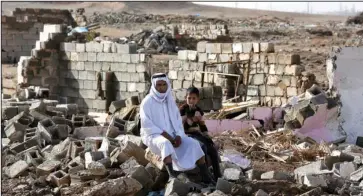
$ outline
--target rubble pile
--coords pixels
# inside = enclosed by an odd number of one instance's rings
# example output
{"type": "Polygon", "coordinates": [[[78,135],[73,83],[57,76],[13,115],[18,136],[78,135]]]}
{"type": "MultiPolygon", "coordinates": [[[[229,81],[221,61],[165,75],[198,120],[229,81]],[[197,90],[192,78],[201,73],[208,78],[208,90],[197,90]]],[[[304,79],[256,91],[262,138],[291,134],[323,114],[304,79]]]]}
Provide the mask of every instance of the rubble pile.
{"type": "Polygon", "coordinates": [[[72,9],[71,11],[72,15],[72,16],[77,24],[78,26],[82,26],[82,27],[87,25],[87,19],[85,15],[84,16],[85,10],[84,8],[80,8],[76,10],[74,14],[72,9]]]}
{"type": "Polygon", "coordinates": [[[351,17],[349,17],[346,22],[348,24],[363,24],[363,12],[360,13],[355,16],[351,17]]]}
{"type": "Polygon", "coordinates": [[[227,22],[221,19],[213,18],[209,18],[197,16],[191,16],[165,15],[143,14],[137,14],[129,13],[125,11],[117,12],[100,13],[96,12],[91,16],[88,19],[90,23],[99,23],[105,25],[109,25],[116,26],[123,23],[147,23],[170,24],[185,23],[200,24],[204,24],[208,23],[215,24],[224,24],[227,22]]]}

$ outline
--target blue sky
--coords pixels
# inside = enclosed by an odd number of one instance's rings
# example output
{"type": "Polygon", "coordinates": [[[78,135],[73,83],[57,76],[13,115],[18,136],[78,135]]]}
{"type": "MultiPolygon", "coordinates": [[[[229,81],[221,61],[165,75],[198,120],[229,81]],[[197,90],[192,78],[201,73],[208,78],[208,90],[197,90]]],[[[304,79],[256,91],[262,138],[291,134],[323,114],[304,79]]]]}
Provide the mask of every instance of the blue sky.
{"type": "MultiPolygon", "coordinates": [[[[240,8],[245,8],[267,10],[283,11],[294,12],[307,12],[307,2],[237,2],[237,6],[240,8]]],[[[356,11],[363,11],[363,2],[309,2],[312,13],[319,13],[334,12],[339,11],[342,6],[343,11],[346,7],[350,11],[354,5],[356,11]]],[[[199,4],[219,6],[228,7],[236,7],[236,2],[193,2],[199,4]]]]}

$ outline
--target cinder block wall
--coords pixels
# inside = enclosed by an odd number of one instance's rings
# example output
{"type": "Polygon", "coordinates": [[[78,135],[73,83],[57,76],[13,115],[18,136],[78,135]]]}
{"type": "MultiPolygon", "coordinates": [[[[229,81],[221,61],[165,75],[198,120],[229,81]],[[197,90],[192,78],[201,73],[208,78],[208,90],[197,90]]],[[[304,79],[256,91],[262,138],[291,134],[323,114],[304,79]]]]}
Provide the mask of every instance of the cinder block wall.
{"type": "Polygon", "coordinates": [[[215,39],[220,35],[226,35],[228,34],[228,30],[227,25],[220,24],[218,25],[214,24],[208,25],[201,25],[189,24],[186,23],[182,24],[177,24],[176,26],[179,34],[188,34],[188,35],[197,39],[204,39],[202,38],[209,39],[215,39]]]}
{"type": "Polygon", "coordinates": [[[23,9],[17,8],[12,12],[12,16],[2,16],[1,22],[2,24],[2,29],[1,33],[2,39],[1,46],[2,50],[2,54],[1,63],[14,63],[18,62],[21,56],[30,56],[31,50],[35,47],[35,43],[39,38],[40,34],[43,30],[44,24],[62,24],[73,25],[75,24],[71,15],[68,10],[50,9],[23,9]]]}
{"type": "Polygon", "coordinates": [[[49,89],[50,98],[58,100],[62,103],[77,103],[80,110],[86,112],[93,111],[106,112],[110,103],[115,100],[126,99],[132,96],[137,96],[142,99],[149,89],[150,83],[149,68],[145,54],[136,53],[136,44],[120,44],[109,42],[100,43],[96,42],[82,43],[68,43],[64,42],[66,35],[64,25],[45,25],[42,33],[41,31],[39,41],[36,41],[36,46],[31,52],[31,56],[22,56],[18,64],[18,83],[24,86],[38,86],[49,89]]]}
{"type": "MultiPolygon", "coordinates": [[[[202,75],[199,71],[203,71],[203,62],[207,63],[205,71],[229,74],[236,74],[241,76],[240,86],[236,95],[245,95],[247,91],[248,98],[259,99],[262,105],[273,106],[280,106],[286,103],[289,98],[304,92],[308,88],[312,85],[314,78],[308,77],[310,75],[304,75],[304,67],[300,65],[300,56],[296,54],[275,53],[273,43],[215,43],[199,42],[197,46],[197,51],[186,50],[178,52],[178,60],[171,60],[169,63],[169,76],[172,80],[173,88],[187,88],[192,85],[200,87],[202,75]],[[241,63],[237,63],[217,64],[220,62],[237,61],[239,59],[241,63]],[[208,65],[208,63],[217,63],[213,65],[208,65]]],[[[204,79],[204,86],[209,86],[214,85],[223,87],[225,100],[234,96],[235,88],[238,81],[236,77],[232,77],[214,74],[205,74],[204,79]]]]}
{"type": "Polygon", "coordinates": [[[60,63],[59,88],[59,95],[67,100],[68,103],[77,103],[79,107],[91,111],[103,111],[107,110],[107,100],[111,99],[114,100],[126,99],[132,96],[137,96],[141,99],[145,96],[150,86],[149,68],[145,58],[145,54],[140,54],[136,53],[136,45],[132,44],[119,44],[110,42],[104,43],[91,42],[87,43],[61,43],[61,51],[63,51],[62,60],[60,63]]]}

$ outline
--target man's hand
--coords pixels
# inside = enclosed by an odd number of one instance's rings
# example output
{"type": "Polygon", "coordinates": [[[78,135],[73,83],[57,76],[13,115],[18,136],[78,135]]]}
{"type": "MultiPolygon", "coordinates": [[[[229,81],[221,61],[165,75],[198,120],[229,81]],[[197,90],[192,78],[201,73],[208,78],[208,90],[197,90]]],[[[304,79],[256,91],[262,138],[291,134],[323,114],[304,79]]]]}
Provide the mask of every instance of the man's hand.
{"type": "Polygon", "coordinates": [[[173,146],[176,148],[177,148],[181,145],[182,141],[180,136],[176,136],[174,142],[173,146]]]}
{"type": "Polygon", "coordinates": [[[166,132],[164,131],[161,135],[168,140],[173,144],[174,143],[174,139],[166,132]]]}

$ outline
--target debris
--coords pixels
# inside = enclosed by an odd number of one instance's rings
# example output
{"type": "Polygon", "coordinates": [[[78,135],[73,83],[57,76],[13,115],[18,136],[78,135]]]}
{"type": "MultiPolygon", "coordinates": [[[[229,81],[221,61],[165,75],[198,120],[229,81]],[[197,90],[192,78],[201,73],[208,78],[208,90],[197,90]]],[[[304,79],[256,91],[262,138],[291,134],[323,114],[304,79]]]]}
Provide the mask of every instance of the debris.
{"type": "Polygon", "coordinates": [[[94,186],[91,189],[84,192],[84,195],[95,196],[106,196],[129,195],[133,195],[137,193],[137,192],[141,190],[142,186],[138,181],[132,178],[124,177],[120,177],[122,178],[113,179],[94,186]]]}

